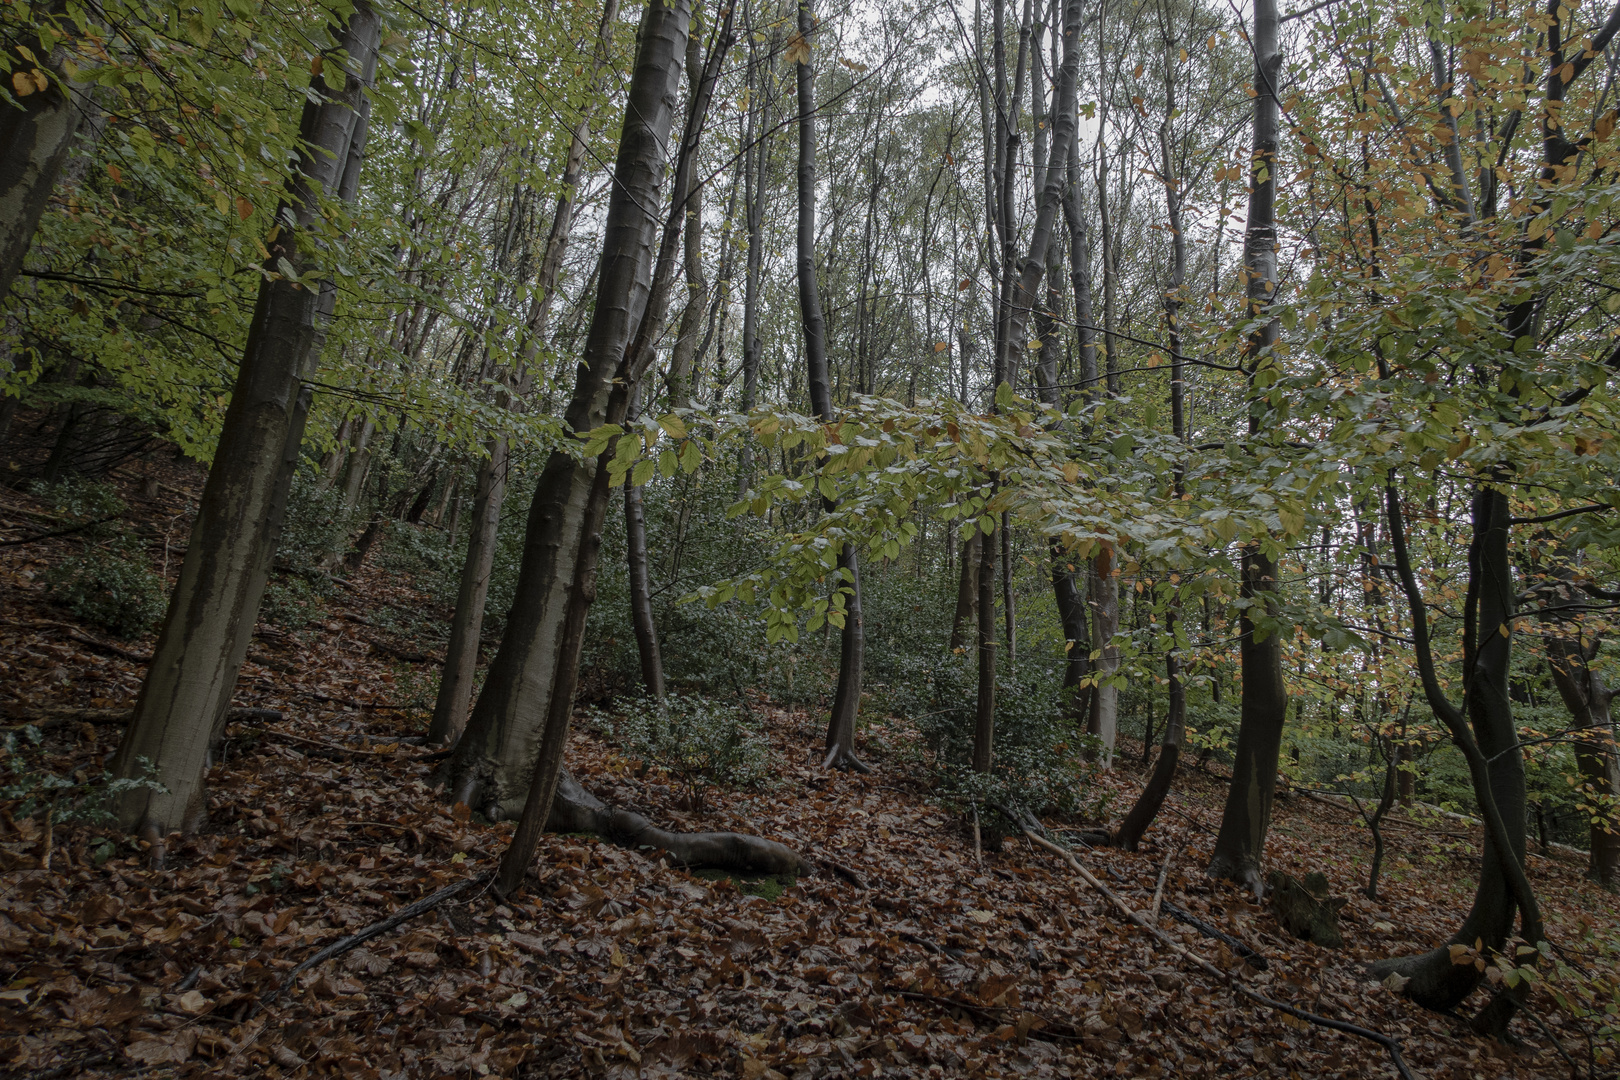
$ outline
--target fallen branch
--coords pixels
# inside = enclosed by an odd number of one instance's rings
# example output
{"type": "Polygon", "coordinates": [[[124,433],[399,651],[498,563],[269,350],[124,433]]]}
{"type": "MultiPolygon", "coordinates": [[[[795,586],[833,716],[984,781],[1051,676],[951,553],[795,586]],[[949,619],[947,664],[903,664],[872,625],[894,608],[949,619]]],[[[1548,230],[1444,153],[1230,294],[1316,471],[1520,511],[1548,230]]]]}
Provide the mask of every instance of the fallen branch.
{"type": "Polygon", "coordinates": [[[83,522],[64,528],[49,531],[31,536],[15,539],[0,541],[0,547],[24,545],[45,539],[73,534],[116,519],[122,514],[114,514],[92,520],[83,522]]]}
{"type": "Polygon", "coordinates": [[[837,875],[859,889],[865,890],[869,887],[863,877],[853,869],[833,860],[823,858],[819,861],[837,875]]]}
{"type": "Polygon", "coordinates": [[[1178,849],[1172,848],[1167,851],[1159,872],[1149,914],[1150,919],[1157,920],[1160,911],[1161,903],[1170,865],[1178,849]]]}
{"type": "Polygon", "coordinates": [[[445,756],[443,752],[424,755],[412,755],[403,757],[396,751],[368,750],[341,746],[337,744],[284,732],[267,729],[256,728],[248,730],[247,734],[260,735],[316,747],[326,751],[351,755],[385,757],[406,760],[427,760],[445,756]]]}
{"type": "MultiPolygon", "coordinates": [[[[430,911],[463,892],[488,882],[493,874],[491,869],[445,887],[401,909],[394,914],[328,946],[292,969],[264,1004],[274,1006],[287,988],[305,971],[338,956],[342,955],[422,914],[430,911]]],[[[257,1004],[245,1019],[251,1019],[259,1010],[257,1004]]]]}
{"type": "Polygon", "coordinates": [[[1183,960],[1193,964],[1240,995],[1311,1024],[1353,1035],[1377,1043],[1387,1051],[1398,1074],[1404,1080],[1416,1080],[1402,1056],[1398,1039],[1356,1025],[1311,1013],[1260,994],[1197,954],[1187,949],[1130,907],[1109,888],[1088,871],[1072,854],[1061,847],[1037,835],[1026,827],[1024,831],[1034,842],[1060,856],[1093,888],[1100,893],[1131,921],[1142,927],[1183,960]]]}
{"type": "Polygon", "coordinates": [[[897,992],[902,999],[925,1002],[945,1009],[958,1009],[977,1020],[996,1025],[1014,1022],[1026,1016],[1040,1024],[1030,1024],[1027,1030],[1027,1037],[1051,1041],[1064,1040],[1077,1043],[1084,1039],[1084,1034],[1068,1024],[1027,1009],[998,1006],[985,1006],[945,997],[910,990],[897,992]]]}
{"type": "MultiPolygon", "coordinates": [[[[13,716],[31,716],[37,718],[9,726],[4,730],[19,730],[27,725],[44,730],[75,723],[82,723],[101,726],[126,726],[133,717],[133,709],[85,709],[54,707],[12,709],[13,716]]],[[[263,723],[281,722],[285,715],[279,710],[256,707],[239,707],[231,709],[227,715],[227,723],[255,721],[263,723]]]]}
{"type": "Polygon", "coordinates": [[[1194,928],[1205,936],[1219,941],[1226,945],[1237,955],[1259,971],[1267,970],[1269,966],[1268,960],[1240,939],[1228,934],[1172,903],[1164,902],[1163,907],[1166,914],[1179,921],[1194,928]]]}

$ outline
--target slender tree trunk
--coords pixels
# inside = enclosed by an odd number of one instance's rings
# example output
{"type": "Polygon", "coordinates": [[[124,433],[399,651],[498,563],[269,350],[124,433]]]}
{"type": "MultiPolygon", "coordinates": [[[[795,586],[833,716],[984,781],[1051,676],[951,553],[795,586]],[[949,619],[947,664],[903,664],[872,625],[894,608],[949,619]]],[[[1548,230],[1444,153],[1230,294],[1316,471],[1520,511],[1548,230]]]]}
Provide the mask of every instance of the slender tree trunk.
{"type": "MultiPolygon", "coordinates": [[[[524,555],[505,634],[466,728],[447,765],[446,778],[455,799],[483,806],[491,817],[512,815],[527,802],[538,801],[538,822],[523,865],[546,818],[556,787],[572,702],[555,703],[556,690],[578,674],[568,671],[566,624],[599,468],[595,460],[580,461],[560,449],[550,456],[540,478],[528,518],[524,555]]],[[[591,431],[606,421],[615,377],[624,377],[623,361],[648,302],[659,197],[686,43],[690,10],[686,0],[654,0],[645,9],[605,223],[596,302],[572,398],[563,417],[568,431],[591,431]]]]}
{"type": "Polygon", "coordinates": [[[1591,666],[1601,645],[1601,638],[1584,634],[1576,638],[1548,635],[1547,640],[1548,661],[1554,683],[1571,715],[1572,726],[1582,734],[1575,747],[1577,765],[1582,784],[1580,799],[1590,819],[1589,850],[1589,876],[1609,890],[1620,886],[1620,802],[1620,753],[1617,753],[1611,707],[1614,692],[1606,687],[1600,673],[1591,666]]]}
{"type": "MultiPolygon", "coordinates": [[[[700,187],[688,194],[683,239],[687,300],[683,309],[665,380],[669,406],[672,411],[690,407],[693,390],[693,379],[700,327],[708,302],[709,291],[702,268],[703,209],[704,189],[700,187]]],[[[701,39],[694,34],[688,40],[686,65],[689,97],[694,98],[700,93],[702,67],[701,39]]],[[[648,653],[642,652],[643,677],[651,692],[652,683],[648,680],[648,653]]],[[[655,696],[663,697],[661,666],[655,696]]],[[[635,497],[638,518],[641,499],[639,490],[635,497]]],[[[656,661],[656,639],[652,649],[656,661]]],[[[628,527],[633,531],[637,526],[632,523],[628,527]]],[[[627,500],[627,515],[631,509],[627,500]]]]}
{"type": "MultiPolygon", "coordinates": [[[[9,294],[78,131],[84,111],[76,89],[62,71],[63,49],[44,45],[38,36],[31,36],[23,43],[35,57],[45,58],[39,68],[10,59],[15,103],[0,109],[0,300],[9,294]]],[[[35,18],[51,24],[63,19],[66,5],[58,0],[36,9],[35,18]]]]}
{"type": "MultiPolygon", "coordinates": [[[[1187,248],[1182,219],[1182,189],[1172,143],[1171,123],[1177,112],[1173,62],[1179,44],[1167,35],[1164,44],[1164,79],[1167,111],[1159,132],[1161,155],[1160,172],[1167,199],[1167,221],[1171,235],[1172,261],[1170,277],[1163,301],[1168,342],[1172,356],[1170,397],[1172,430],[1177,442],[1185,444],[1184,371],[1180,319],[1187,268],[1187,248]]],[[[1167,609],[1166,671],[1168,686],[1168,708],[1161,750],[1147,784],[1113,837],[1114,844],[1133,851],[1156,817],[1174,781],[1185,736],[1186,696],[1176,638],[1180,617],[1179,600],[1172,600],[1167,609]]],[[[1184,491],[1184,470],[1178,462],[1173,475],[1173,492],[1178,498],[1184,491]]]]}
{"type": "MultiPolygon", "coordinates": [[[[134,789],[120,799],[119,820],[124,828],[158,840],[175,829],[194,827],[205,811],[203,772],[215,727],[223,721],[250,640],[278,539],[310,401],[310,383],[336,297],[335,285],[298,286],[280,276],[262,283],[245,351],[181,571],[133,717],[112,764],[117,777],[139,777],[148,769],[165,790],[134,789]]],[[[325,229],[317,192],[332,192],[351,200],[358,185],[382,19],[362,0],[336,36],[350,66],[313,77],[301,124],[303,146],[284,204],[277,210],[279,236],[270,242],[269,272],[284,258],[298,271],[316,273],[299,238],[325,229]]]]}
{"type": "MultiPolygon", "coordinates": [[[[472,518],[441,682],[429,731],[429,744],[455,745],[465,728],[482,637],[486,603],[496,552],[510,456],[509,440],[499,435],[489,441],[488,454],[479,468],[472,518]]],[[[519,362],[523,371],[508,374],[510,393],[502,391],[503,406],[516,409],[526,396],[533,375],[530,367],[544,337],[564,253],[577,208],[577,193],[594,112],[581,118],[572,136],[564,166],[561,194],[554,211],[524,327],[519,362]]],[[[600,24],[593,77],[600,86],[619,0],[607,0],[600,24]]],[[[452,547],[460,523],[459,500],[448,528],[452,547]]]]}
{"type": "MultiPolygon", "coordinates": [[[[1240,594],[1251,603],[1240,620],[1240,661],[1243,681],[1239,731],[1234,754],[1233,776],[1208,873],[1248,885],[1258,896],[1265,890],[1260,870],[1275,784],[1277,760],[1286,716],[1287,694],[1281,661],[1282,635],[1276,628],[1257,629],[1252,613],[1257,609],[1270,619],[1277,611],[1277,564],[1265,541],[1254,541],[1242,552],[1240,594]]],[[[1249,318],[1257,318],[1269,311],[1278,279],[1274,207],[1278,158],[1279,105],[1276,84],[1283,60],[1278,41],[1279,18],[1275,0],[1256,0],[1254,28],[1255,82],[1253,151],[1245,246],[1249,318]]],[[[1272,361],[1268,352],[1277,340],[1278,324],[1271,318],[1251,334],[1248,347],[1251,372],[1272,361]]],[[[1265,403],[1258,393],[1250,389],[1250,436],[1259,435],[1265,403]]]]}
{"type": "Polygon", "coordinates": [[[479,467],[467,551],[460,579],[442,676],[427,739],[430,745],[453,745],[464,729],[474,683],[486,604],[498,542],[499,520],[505,493],[510,450],[508,440],[501,435],[489,440],[488,454],[479,467]]]}
{"type": "MultiPolygon", "coordinates": [[[[651,600],[650,571],[641,485],[635,485],[627,475],[624,488],[625,498],[629,595],[633,629],[637,646],[643,685],[647,694],[659,701],[667,695],[657,627],[651,600]]],[[[636,394],[633,390],[626,423],[632,423],[636,417],[636,394]]]]}
{"type": "Polygon", "coordinates": [[[953,652],[964,647],[969,633],[976,633],[976,617],[978,598],[979,549],[981,544],[981,537],[975,528],[972,536],[963,543],[956,604],[953,617],[949,648],[953,652]]]}
{"type": "Polygon", "coordinates": [[[1096,682],[1090,694],[1090,707],[1087,730],[1101,742],[1098,761],[1104,769],[1111,768],[1116,744],[1118,719],[1118,688],[1112,682],[1120,663],[1120,648],[1113,640],[1119,629],[1119,578],[1115,564],[1117,552],[1111,547],[1106,547],[1090,560],[1088,588],[1092,619],[1092,647],[1101,654],[1092,666],[1096,682]]]}
{"type": "MultiPolygon", "coordinates": [[[[799,134],[798,181],[797,266],[798,288],[805,344],[808,386],[813,411],[825,424],[834,422],[824,320],[815,268],[816,202],[816,109],[815,76],[812,53],[801,58],[796,65],[799,134]]],[[[857,554],[847,542],[839,555],[838,565],[844,576],[846,617],[841,632],[839,681],[828,723],[826,766],[867,771],[854,752],[853,740],[861,693],[864,652],[864,627],[860,609],[859,567],[857,554]]],[[[810,0],[800,0],[797,17],[798,33],[808,50],[815,39],[815,18],[810,0]]]]}
{"type": "Polygon", "coordinates": [[[996,545],[992,535],[981,535],[979,547],[977,642],[977,694],[972,763],[975,773],[989,773],[993,763],[995,716],[996,710],[996,653],[995,584],[996,545]]]}

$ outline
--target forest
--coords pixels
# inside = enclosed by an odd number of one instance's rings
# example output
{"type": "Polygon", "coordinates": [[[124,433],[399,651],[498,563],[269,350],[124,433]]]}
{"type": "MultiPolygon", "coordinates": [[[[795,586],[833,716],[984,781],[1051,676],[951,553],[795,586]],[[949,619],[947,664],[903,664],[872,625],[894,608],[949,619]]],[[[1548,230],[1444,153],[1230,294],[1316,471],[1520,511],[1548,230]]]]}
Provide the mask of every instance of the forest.
{"type": "Polygon", "coordinates": [[[0,1075],[23,1077],[938,1077],[943,1076],[1620,1077],[1620,761],[1614,717],[1620,598],[1620,2],[1596,0],[948,0],[2,0],[0,36],[0,1075]]]}

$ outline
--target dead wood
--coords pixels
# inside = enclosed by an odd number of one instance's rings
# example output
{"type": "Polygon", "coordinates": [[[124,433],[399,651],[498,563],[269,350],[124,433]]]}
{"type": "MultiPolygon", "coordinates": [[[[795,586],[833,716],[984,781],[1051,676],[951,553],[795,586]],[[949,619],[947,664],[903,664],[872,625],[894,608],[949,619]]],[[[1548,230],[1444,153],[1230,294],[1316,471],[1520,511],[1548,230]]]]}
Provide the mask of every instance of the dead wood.
{"type": "Polygon", "coordinates": [[[959,1010],[975,1020],[995,1025],[1010,1024],[1024,1028],[1027,1037],[1052,1042],[1064,1041],[1074,1043],[1082,1042],[1085,1037],[1083,1032],[1064,1022],[1027,1009],[1005,1006],[988,1006],[967,1002],[960,999],[907,990],[898,992],[902,999],[926,1002],[947,1010],[959,1010]]]}
{"type": "Polygon", "coordinates": [[[1268,1008],[1272,1008],[1314,1025],[1350,1034],[1376,1043],[1386,1049],[1401,1080],[1415,1080],[1401,1053],[1399,1039],[1343,1021],[1317,1015],[1270,998],[1245,985],[1207,960],[1187,949],[1130,907],[1109,888],[1088,871],[1072,854],[1054,843],[1038,836],[1026,826],[1023,832],[1035,843],[1060,856],[1089,885],[1101,894],[1131,921],[1150,933],[1179,957],[1195,965],[1239,994],[1268,1008]]]}
{"type": "MultiPolygon", "coordinates": [[[[6,730],[18,730],[25,726],[33,726],[42,730],[78,723],[83,723],[100,726],[122,726],[128,723],[132,713],[130,709],[114,709],[46,707],[14,707],[11,711],[14,718],[32,717],[23,723],[9,726],[6,730]]],[[[227,717],[227,723],[250,722],[271,723],[284,721],[284,715],[280,710],[254,707],[232,708],[227,717]]]]}
{"type": "Polygon", "coordinates": [[[624,847],[663,849],[671,865],[725,870],[733,872],[798,876],[811,872],[812,866],[793,850],[782,844],[755,836],[731,832],[678,833],[659,828],[637,813],[610,807],[579,785],[567,770],[563,770],[547,823],[548,832],[587,832],[624,847]]]}
{"type": "MultiPolygon", "coordinates": [[[[381,920],[324,948],[292,969],[264,1004],[272,1006],[303,972],[328,960],[344,954],[364,943],[387,932],[420,915],[432,910],[473,887],[487,883],[491,878],[494,871],[486,871],[445,887],[381,920]]],[[[260,1009],[257,1003],[245,1019],[251,1019],[260,1009]]]]}
{"type": "Polygon", "coordinates": [[[112,521],[121,516],[121,514],[113,514],[96,519],[75,524],[64,528],[53,530],[22,538],[0,541],[0,547],[24,545],[51,538],[69,535],[112,521]]]}
{"type": "Polygon", "coordinates": [[[1162,899],[1170,865],[1177,849],[1172,848],[1167,851],[1159,872],[1149,914],[1149,919],[1157,919],[1160,911],[1162,899]]]}
{"type": "Polygon", "coordinates": [[[1205,936],[1220,941],[1251,966],[1262,971],[1269,969],[1269,962],[1266,958],[1240,939],[1228,934],[1170,902],[1166,901],[1162,905],[1164,912],[1176,920],[1192,927],[1205,936]]]}

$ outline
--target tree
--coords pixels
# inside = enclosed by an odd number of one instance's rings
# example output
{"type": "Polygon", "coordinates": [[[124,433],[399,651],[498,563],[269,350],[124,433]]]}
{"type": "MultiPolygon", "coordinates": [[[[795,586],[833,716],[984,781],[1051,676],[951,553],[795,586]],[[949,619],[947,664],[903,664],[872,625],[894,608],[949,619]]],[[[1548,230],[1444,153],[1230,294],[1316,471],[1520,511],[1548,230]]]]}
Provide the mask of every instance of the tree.
{"type": "Polygon", "coordinates": [[[334,49],[313,79],[299,129],[304,146],[277,211],[253,322],[187,552],[135,711],[112,765],[119,778],[142,778],[147,772],[164,789],[133,788],[118,809],[121,825],[158,843],[171,831],[193,829],[205,812],[203,775],[212,742],[219,734],[252,633],[276,547],[312,392],[310,384],[338,292],[321,261],[321,247],[331,239],[322,203],[354,199],[365,149],[371,88],[376,70],[381,18],[363,1],[333,34],[334,49]]]}

